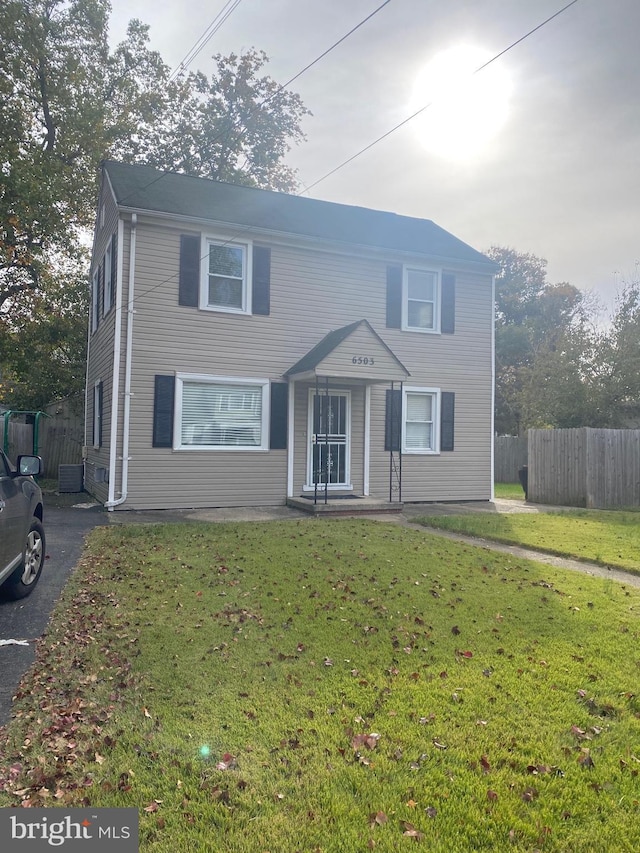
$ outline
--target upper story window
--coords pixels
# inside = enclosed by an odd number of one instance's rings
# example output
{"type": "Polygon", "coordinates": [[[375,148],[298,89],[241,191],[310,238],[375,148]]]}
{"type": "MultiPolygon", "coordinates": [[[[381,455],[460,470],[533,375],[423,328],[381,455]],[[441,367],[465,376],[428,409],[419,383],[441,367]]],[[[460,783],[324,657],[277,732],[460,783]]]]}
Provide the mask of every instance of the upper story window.
{"type": "Polygon", "coordinates": [[[413,332],[436,334],[455,334],[456,296],[456,279],[453,273],[415,264],[394,264],[387,266],[386,309],[386,327],[413,332]]]}
{"type": "Polygon", "coordinates": [[[237,313],[251,313],[250,289],[248,285],[250,278],[250,259],[249,246],[205,237],[202,256],[200,308],[237,313]]]}
{"type": "Polygon", "coordinates": [[[403,329],[430,332],[438,332],[440,323],[439,295],[440,291],[440,276],[438,271],[412,267],[405,267],[403,281],[403,329]]]}

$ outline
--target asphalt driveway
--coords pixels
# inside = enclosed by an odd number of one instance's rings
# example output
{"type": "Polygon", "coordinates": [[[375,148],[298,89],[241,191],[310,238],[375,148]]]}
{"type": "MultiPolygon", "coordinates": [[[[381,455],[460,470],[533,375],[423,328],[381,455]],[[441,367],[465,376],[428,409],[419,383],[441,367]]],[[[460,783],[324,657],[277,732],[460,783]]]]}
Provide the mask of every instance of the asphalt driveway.
{"type": "Polygon", "coordinates": [[[82,552],[86,533],[97,525],[107,523],[106,513],[99,507],[81,509],[73,507],[62,508],[48,507],[45,499],[46,560],[42,575],[36,588],[30,596],[19,601],[10,601],[0,598],[0,641],[17,640],[28,644],[0,644],[0,727],[9,721],[12,698],[22,676],[34,660],[36,640],[42,636],[50,619],[51,611],[82,552]]]}

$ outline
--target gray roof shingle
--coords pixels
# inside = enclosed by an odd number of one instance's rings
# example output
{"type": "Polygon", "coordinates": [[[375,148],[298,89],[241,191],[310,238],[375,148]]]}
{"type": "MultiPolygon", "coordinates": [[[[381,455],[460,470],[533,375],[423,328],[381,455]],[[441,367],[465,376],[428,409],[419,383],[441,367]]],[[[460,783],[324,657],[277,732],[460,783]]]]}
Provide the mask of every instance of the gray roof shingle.
{"type": "Polygon", "coordinates": [[[109,177],[117,202],[122,208],[172,214],[176,216],[227,223],[240,227],[253,228],[326,240],[339,243],[421,254],[447,261],[465,262],[485,267],[490,274],[497,266],[488,258],[431,221],[377,210],[335,203],[199,178],[173,172],[164,172],[148,166],[105,161],[103,167],[109,177]]]}

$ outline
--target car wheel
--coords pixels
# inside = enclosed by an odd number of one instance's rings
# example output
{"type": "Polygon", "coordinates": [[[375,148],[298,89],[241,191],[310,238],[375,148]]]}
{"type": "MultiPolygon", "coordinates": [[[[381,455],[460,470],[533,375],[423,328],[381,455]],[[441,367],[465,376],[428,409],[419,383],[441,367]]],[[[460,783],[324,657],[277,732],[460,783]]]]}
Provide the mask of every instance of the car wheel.
{"type": "Polygon", "coordinates": [[[39,520],[33,518],[27,537],[22,562],[7,580],[1,589],[8,599],[16,600],[28,596],[36,586],[41,573],[45,557],[45,535],[43,527],[39,520]]]}

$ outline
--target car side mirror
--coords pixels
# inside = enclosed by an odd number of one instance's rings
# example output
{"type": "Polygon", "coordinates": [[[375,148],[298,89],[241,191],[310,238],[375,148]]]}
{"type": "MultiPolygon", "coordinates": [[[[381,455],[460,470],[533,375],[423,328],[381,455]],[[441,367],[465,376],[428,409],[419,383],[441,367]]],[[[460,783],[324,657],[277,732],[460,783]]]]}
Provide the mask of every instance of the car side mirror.
{"type": "Polygon", "coordinates": [[[41,473],[42,467],[42,461],[40,457],[28,455],[20,455],[17,460],[17,465],[18,471],[21,476],[35,476],[41,473]]]}

